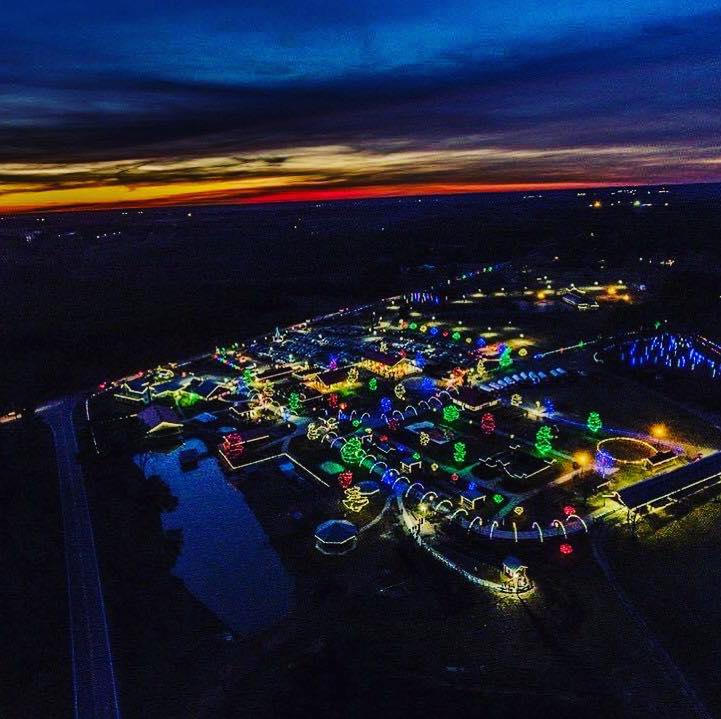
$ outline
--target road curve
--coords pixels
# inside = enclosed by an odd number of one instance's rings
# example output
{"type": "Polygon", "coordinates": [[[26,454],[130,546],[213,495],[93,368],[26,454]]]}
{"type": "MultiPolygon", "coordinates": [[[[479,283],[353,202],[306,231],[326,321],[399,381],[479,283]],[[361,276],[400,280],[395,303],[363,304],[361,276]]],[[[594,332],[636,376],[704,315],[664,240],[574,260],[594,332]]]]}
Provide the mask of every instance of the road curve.
{"type": "Polygon", "coordinates": [[[120,712],[106,616],[92,527],[81,467],[76,458],[78,450],[72,416],[78,398],[68,397],[42,408],[38,412],[52,430],[56,450],[64,533],[70,624],[73,677],[74,713],[75,719],[120,719],[120,712]]]}

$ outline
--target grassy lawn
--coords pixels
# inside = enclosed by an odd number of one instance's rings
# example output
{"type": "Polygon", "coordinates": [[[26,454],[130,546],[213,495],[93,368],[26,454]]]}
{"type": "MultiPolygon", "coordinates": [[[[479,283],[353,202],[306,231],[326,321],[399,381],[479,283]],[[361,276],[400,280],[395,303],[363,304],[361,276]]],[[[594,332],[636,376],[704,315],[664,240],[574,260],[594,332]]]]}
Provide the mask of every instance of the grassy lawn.
{"type": "MultiPolygon", "coordinates": [[[[279,516],[280,477],[251,480],[243,490],[287,567],[299,578],[299,600],[296,610],[256,642],[262,650],[253,671],[235,671],[226,682],[224,694],[208,707],[206,716],[276,716],[280,706],[284,716],[307,716],[318,713],[328,716],[391,716],[412,711],[447,716],[451,711],[487,716],[626,717],[673,716],[675,692],[656,682],[655,669],[633,638],[634,630],[582,546],[569,562],[560,557],[555,546],[532,547],[529,558],[538,590],[523,602],[471,587],[422,552],[399,533],[391,516],[362,536],[357,550],[343,558],[324,557],[313,550],[311,523],[293,528],[279,516]]],[[[498,566],[506,548],[494,544],[486,558],[487,543],[477,547],[481,560],[498,566]]]]}
{"type": "Polygon", "coordinates": [[[640,541],[634,542],[622,535],[609,542],[609,555],[624,586],[672,655],[700,690],[712,710],[721,711],[721,690],[716,679],[721,668],[721,606],[718,601],[718,592],[721,585],[721,567],[718,560],[721,543],[721,504],[713,502],[694,508],[672,522],[668,516],[662,520],[655,519],[653,530],[642,521],[640,541]]]}

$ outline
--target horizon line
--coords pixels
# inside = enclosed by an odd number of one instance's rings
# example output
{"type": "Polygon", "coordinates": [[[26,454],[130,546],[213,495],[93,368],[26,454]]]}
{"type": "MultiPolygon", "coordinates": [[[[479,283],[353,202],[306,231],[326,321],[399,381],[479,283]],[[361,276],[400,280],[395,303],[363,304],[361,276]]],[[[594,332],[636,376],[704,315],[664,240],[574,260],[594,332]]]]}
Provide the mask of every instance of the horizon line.
{"type": "Polygon", "coordinates": [[[212,192],[194,195],[150,199],[136,203],[129,202],[111,203],[113,202],[36,206],[0,207],[0,214],[5,215],[59,214],[77,212],[107,212],[131,210],[242,206],[248,207],[272,204],[298,204],[410,198],[435,197],[486,194],[515,194],[544,191],[554,192],[589,191],[614,188],[634,187],[685,186],[721,184],[721,179],[710,180],[645,182],[639,183],[614,181],[585,183],[576,181],[537,183],[498,183],[490,185],[466,185],[447,183],[429,183],[425,185],[408,185],[370,186],[342,189],[310,189],[306,190],[269,192],[249,197],[237,197],[227,192],[222,193],[227,199],[216,196],[212,192]]]}

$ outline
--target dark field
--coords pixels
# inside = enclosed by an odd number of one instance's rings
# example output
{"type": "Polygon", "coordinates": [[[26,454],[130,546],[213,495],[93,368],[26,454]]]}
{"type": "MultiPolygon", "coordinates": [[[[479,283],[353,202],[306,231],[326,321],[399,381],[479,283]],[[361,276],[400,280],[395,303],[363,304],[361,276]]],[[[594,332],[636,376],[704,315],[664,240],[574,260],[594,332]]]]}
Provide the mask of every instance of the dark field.
{"type": "Polygon", "coordinates": [[[422,288],[431,282],[431,273],[420,266],[435,264],[435,278],[460,266],[532,255],[537,262],[558,256],[560,265],[593,267],[603,258],[609,268],[651,257],[654,262],[670,256],[679,258],[659,308],[680,321],[715,325],[721,282],[709,273],[716,266],[721,230],[720,186],[673,187],[669,194],[647,196],[655,207],[612,206],[609,189],[578,197],[575,192],[553,192],[527,200],[518,194],[239,207],[193,208],[191,218],[184,209],[0,217],[1,346],[0,407],[30,405],[66,390],[89,386],[163,361],[184,357],[329,310],[400,291],[403,287],[422,288]],[[588,208],[591,196],[603,199],[603,209],[588,208]]]}

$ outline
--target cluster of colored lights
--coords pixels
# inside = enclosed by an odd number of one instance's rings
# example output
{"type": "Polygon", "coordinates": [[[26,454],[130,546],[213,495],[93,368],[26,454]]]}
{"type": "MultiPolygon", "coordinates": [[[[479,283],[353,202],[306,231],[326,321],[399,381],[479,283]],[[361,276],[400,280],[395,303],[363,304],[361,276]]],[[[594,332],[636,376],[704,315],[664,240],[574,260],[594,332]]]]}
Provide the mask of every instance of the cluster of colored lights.
{"type": "Polygon", "coordinates": [[[560,553],[564,555],[568,555],[572,554],[574,550],[572,545],[568,543],[562,543],[559,547],[559,549],[560,553]]]}
{"type": "MultiPolygon", "coordinates": [[[[420,324],[414,320],[407,324],[408,329],[435,337],[439,335],[443,338],[449,338],[456,342],[463,340],[468,344],[474,344],[480,348],[486,346],[486,341],[481,335],[475,339],[470,335],[465,337],[457,330],[452,332],[446,329],[442,331],[437,325],[420,324]]],[[[405,321],[401,320],[400,327],[403,328],[406,326],[405,321]]]]}
{"type": "Polygon", "coordinates": [[[432,304],[439,305],[441,300],[439,295],[434,293],[426,292],[412,292],[409,296],[411,302],[418,304],[432,304]]]}
{"type": "Polygon", "coordinates": [[[217,353],[212,356],[215,360],[237,371],[241,371],[243,367],[226,356],[217,353]]]}
{"type": "Polygon", "coordinates": [[[721,365],[721,361],[713,360],[697,349],[696,345],[692,339],[668,333],[663,333],[652,338],[636,339],[623,346],[620,353],[620,359],[633,367],[642,367],[650,365],[671,370],[694,371],[699,369],[716,379],[721,365]]]}

